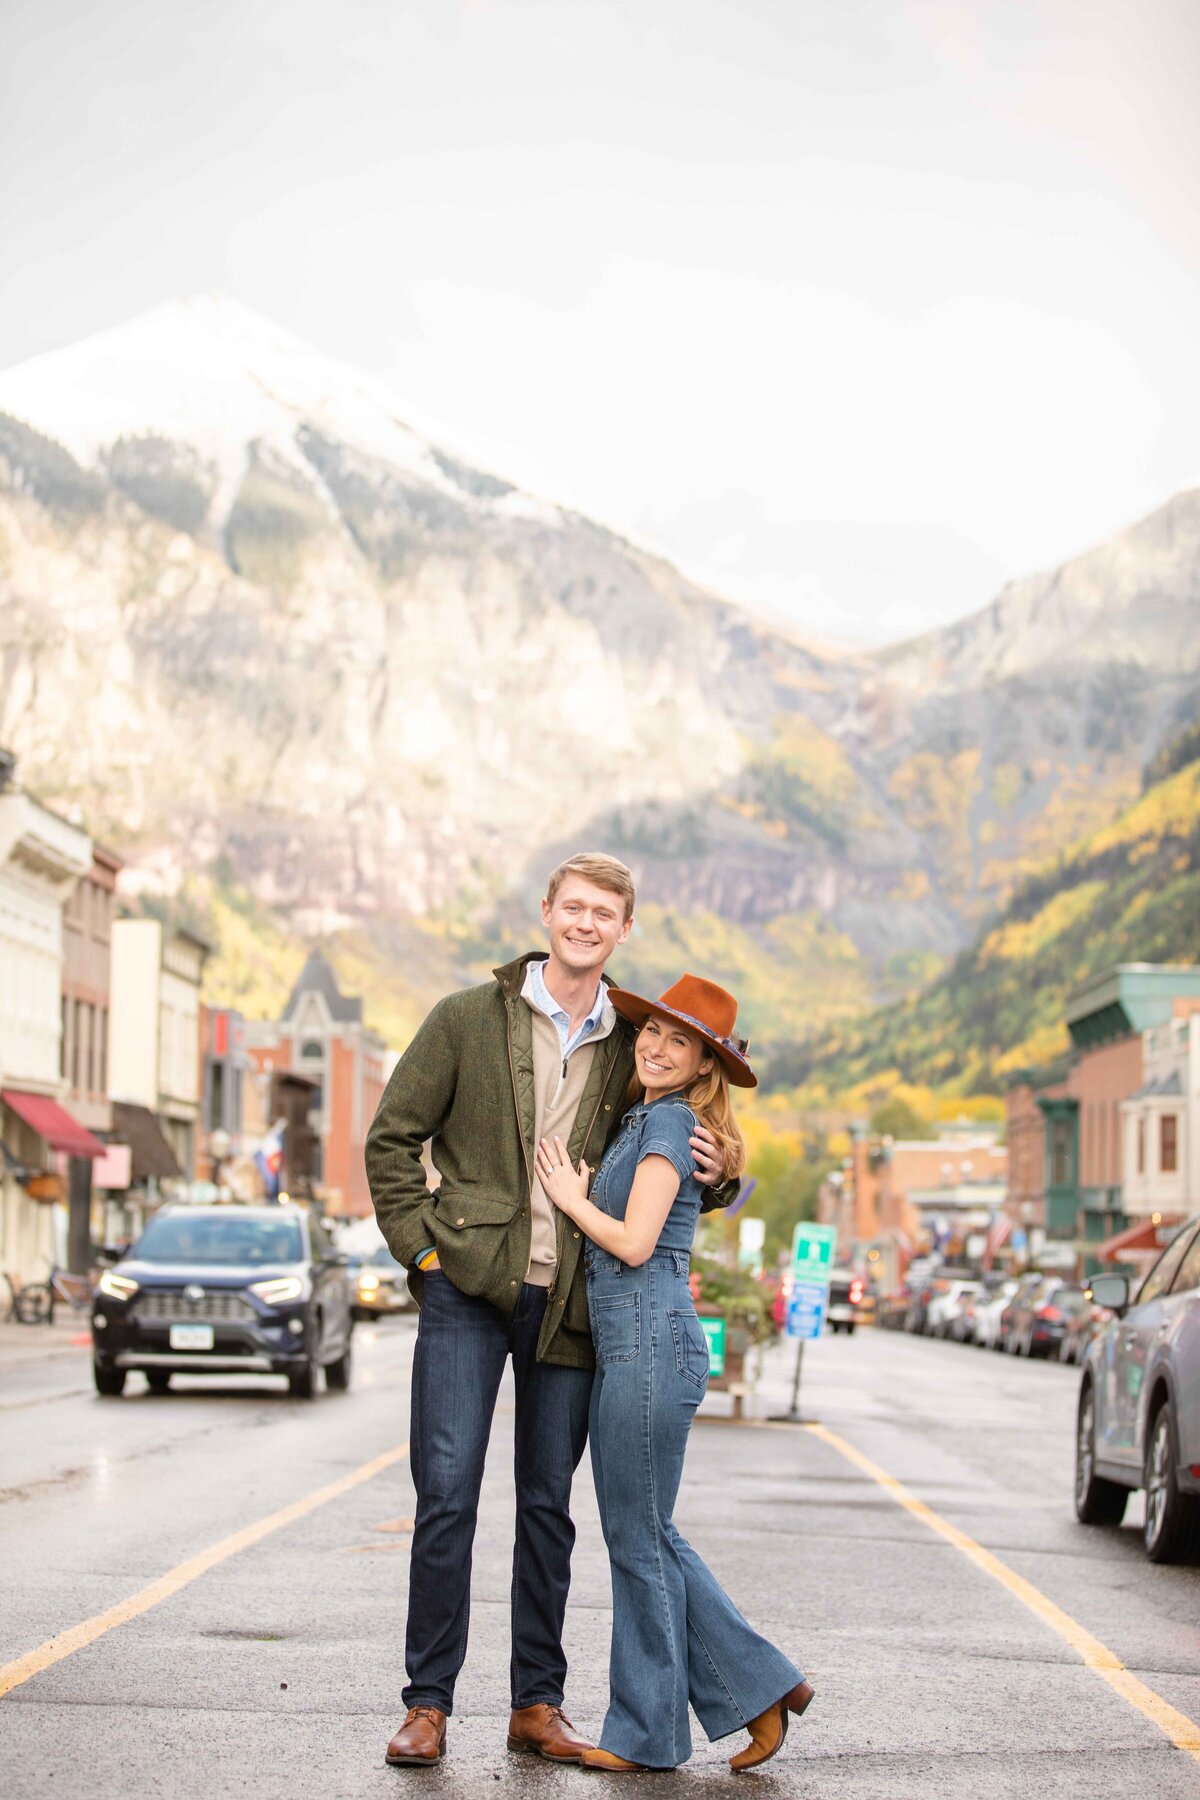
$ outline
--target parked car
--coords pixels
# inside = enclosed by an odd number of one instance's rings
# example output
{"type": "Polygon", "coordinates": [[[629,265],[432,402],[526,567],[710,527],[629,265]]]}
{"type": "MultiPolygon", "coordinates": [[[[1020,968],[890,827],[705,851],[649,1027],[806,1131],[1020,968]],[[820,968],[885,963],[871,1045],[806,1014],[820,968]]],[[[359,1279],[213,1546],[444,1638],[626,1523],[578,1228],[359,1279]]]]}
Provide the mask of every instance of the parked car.
{"type": "Polygon", "coordinates": [[[899,1330],[904,1328],[913,1296],[911,1290],[905,1286],[892,1293],[878,1297],[875,1318],[876,1324],[882,1328],[899,1330]]]}
{"type": "Polygon", "coordinates": [[[970,1279],[970,1272],[964,1269],[940,1267],[926,1263],[919,1269],[915,1260],[909,1271],[910,1302],[905,1319],[905,1329],[918,1334],[930,1331],[929,1310],[935,1300],[945,1295],[954,1279],[970,1279]]]}
{"type": "Polygon", "coordinates": [[[1070,1363],[1082,1364],[1088,1345],[1104,1328],[1113,1316],[1109,1309],[1101,1306],[1092,1298],[1086,1297],[1092,1292],[1088,1288],[1084,1293],[1083,1303],[1074,1311],[1067,1325],[1059,1351],[1060,1360],[1070,1363]]]}
{"type": "Polygon", "coordinates": [[[1061,1277],[1045,1276],[1040,1283],[1019,1296],[1014,1303],[1006,1344],[1009,1353],[1030,1357],[1036,1355],[1057,1355],[1073,1310],[1084,1300],[1083,1290],[1061,1277]]]}
{"type": "Polygon", "coordinates": [[[831,1272],[828,1302],[827,1319],[833,1331],[852,1334],[862,1315],[864,1295],[864,1282],[849,1268],[836,1268],[831,1272]]]}
{"type": "Polygon", "coordinates": [[[386,1244],[382,1244],[357,1268],[353,1289],[353,1308],[356,1319],[370,1319],[407,1309],[412,1304],[405,1269],[395,1260],[386,1244]]]}
{"type": "Polygon", "coordinates": [[[981,1347],[993,1349],[998,1347],[1001,1315],[1017,1291],[1019,1283],[1016,1277],[1007,1277],[995,1288],[975,1296],[972,1311],[973,1341],[981,1347]]]}
{"type": "Polygon", "coordinates": [[[1082,1524],[1118,1524],[1123,1518],[1129,1492],[1144,1487],[1146,1494],[1143,1540],[1149,1557],[1156,1562],[1172,1562],[1200,1543],[1200,1216],[1183,1225],[1149,1271],[1133,1299],[1130,1281],[1124,1275],[1096,1275],[1090,1283],[1091,1298],[1116,1315],[1086,1349],[1077,1412],[1074,1508],[1082,1524]]]}
{"type": "Polygon", "coordinates": [[[1021,1277],[1016,1290],[1000,1313],[995,1350],[1007,1351],[1014,1321],[1029,1295],[1040,1287],[1045,1278],[1041,1271],[1033,1271],[1021,1277]]]}
{"type": "Polygon", "coordinates": [[[132,1369],[143,1372],[151,1389],[164,1392],[177,1374],[286,1374],[293,1395],[313,1397],[323,1368],[328,1388],[345,1390],[350,1384],[352,1320],[344,1257],[335,1250],[329,1231],[317,1215],[300,1206],[188,1205],[163,1206],[125,1257],[101,1276],[92,1309],[94,1381],[100,1395],[119,1396],[132,1369]]]}
{"type": "Polygon", "coordinates": [[[940,1280],[934,1282],[935,1292],[928,1306],[926,1328],[931,1335],[943,1338],[951,1334],[954,1323],[965,1300],[979,1291],[979,1282],[970,1279],[940,1280]]]}

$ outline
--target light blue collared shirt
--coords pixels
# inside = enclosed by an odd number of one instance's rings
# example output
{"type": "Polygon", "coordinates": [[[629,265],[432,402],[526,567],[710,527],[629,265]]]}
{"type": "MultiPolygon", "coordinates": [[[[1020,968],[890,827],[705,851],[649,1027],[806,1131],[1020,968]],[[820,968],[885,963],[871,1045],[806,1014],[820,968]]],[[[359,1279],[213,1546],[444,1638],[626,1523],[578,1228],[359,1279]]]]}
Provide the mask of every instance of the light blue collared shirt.
{"type": "Polygon", "coordinates": [[[602,1035],[607,1035],[615,1019],[615,1012],[608,1000],[605,983],[600,979],[593,1006],[574,1034],[570,1034],[570,1016],[551,995],[545,983],[544,972],[547,965],[545,960],[529,963],[521,994],[529,1003],[553,1022],[557,1028],[563,1060],[603,1027],[602,1035]]]}

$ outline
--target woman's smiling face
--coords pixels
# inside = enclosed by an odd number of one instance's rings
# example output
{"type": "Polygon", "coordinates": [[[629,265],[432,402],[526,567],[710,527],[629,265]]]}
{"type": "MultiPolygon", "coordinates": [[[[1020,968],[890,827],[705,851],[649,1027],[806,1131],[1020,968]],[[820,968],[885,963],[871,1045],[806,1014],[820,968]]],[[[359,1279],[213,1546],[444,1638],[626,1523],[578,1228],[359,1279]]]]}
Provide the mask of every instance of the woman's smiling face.
{"type": "Polygon", "coordinates": [[[700,1073],[711,1066],[711,1056],[702,1037],[668,1016],[651,1014],[639,1032],[635,1045],[635,1055],[638,1074],[649,1100],[685,1087],[700,1073]]]}

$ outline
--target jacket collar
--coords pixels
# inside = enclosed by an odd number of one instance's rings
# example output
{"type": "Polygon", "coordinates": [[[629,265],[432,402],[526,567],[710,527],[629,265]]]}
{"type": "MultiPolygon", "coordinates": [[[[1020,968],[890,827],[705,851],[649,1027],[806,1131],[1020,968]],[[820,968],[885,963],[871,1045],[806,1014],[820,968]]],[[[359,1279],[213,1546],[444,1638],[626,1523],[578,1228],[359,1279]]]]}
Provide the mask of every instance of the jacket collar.
{"type": "MultiPolygon", "coordinates": [[[[546,960],[545,950],[536,950],[523,954],[509,963],[494,968],[492,973],[506,999],[516,999],[521,996],[528,966],[531,962],[546,960]]],[[[635,1035],[632,1026],[625,1020],[617,1016],[615,1030],[629,1036],[635,1035]]],[[[616,985],[608,974],[604,973],[600,979],[608,988],[616,985]]]]}

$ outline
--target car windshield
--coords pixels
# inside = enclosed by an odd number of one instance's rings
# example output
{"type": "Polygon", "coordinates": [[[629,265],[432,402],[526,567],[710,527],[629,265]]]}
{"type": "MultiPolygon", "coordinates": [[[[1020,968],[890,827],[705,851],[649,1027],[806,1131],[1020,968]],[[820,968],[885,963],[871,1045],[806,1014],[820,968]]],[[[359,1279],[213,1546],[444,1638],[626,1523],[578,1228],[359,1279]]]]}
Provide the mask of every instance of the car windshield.
{"type": "Polygon", "coordinates": [[[139,1261],[163,1263],[193,1263],[235,1265],[257,1265],[303,1261],[304,1252],[300,1223],[297,1218],[270,1219],[240,1215],[233,1211],[218,1215],[190,1215],[179,1213],[161,1215],[151,1222],[131,1254],[139,1261]]]}

